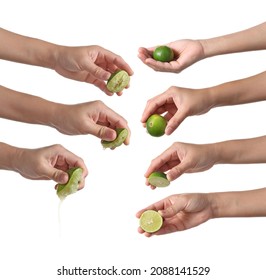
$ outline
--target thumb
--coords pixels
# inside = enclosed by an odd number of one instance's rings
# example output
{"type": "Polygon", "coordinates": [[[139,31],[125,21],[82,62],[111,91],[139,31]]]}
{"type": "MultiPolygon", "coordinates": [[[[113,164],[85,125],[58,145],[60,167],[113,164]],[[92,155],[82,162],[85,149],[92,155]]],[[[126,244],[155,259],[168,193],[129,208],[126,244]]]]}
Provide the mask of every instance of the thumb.
{"type": "Polygon", "coordinates": [[[103,69],[92,62],[90,61],[84,65],[85,70],[89,72],[91,74],[96,78],[100,80],[108,80],[110,78],[111,74],[103,69]]]}
{"type": "Polygon", "coordinates": [[[164,218],[170,218],[174,216],[184,209],[185,208],[185,204],[184,206],[182,200],[178,200],[177,202],[173,204],[169,207],[163,210],[160,210],[158,211],[160,215],[164,218]]]}
{"type": "Polygon", "coordinates": [[[179,109],[175,115],[168,121],[167,126],[165,131],[166,135],[171,135],[178,127],[183,121],[186,117],[185,113],[181,110],[179,109]]]}
{"type": "Polygon", "coordinates": [[[189,168],[190,170],[190,164],[192,164],[188,161],[184,161],[182,162],[176,166],[171,169],[167,174],[167,179],[170,181],[172,181],[176,179],[182,175],[182,174],[186,173],[189,168]]]}
{"type": "Polygon", "coordinates": [[[46,176],[50,179],[54,181],[59,184],[66,184],[68,181],[69,177],[67,173],[63,171],[52,167],[48,171],[47,169],[47,174],[46,176]]]}
{"type": "Polygon", "coordinates": [[[91,126],[91,134],[103,140],[110,141],[111,141],[115,140],[116,136],[116,131],[108,127],[99,125],[97,124],[95,124],[91,126]]]}

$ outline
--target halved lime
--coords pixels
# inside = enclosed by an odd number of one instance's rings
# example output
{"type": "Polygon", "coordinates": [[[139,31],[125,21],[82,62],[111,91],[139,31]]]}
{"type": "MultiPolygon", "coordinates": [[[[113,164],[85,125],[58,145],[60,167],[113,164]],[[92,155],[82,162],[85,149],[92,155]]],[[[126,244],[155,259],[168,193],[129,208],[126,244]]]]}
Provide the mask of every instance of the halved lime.
{"type": "Polygon", "coordinates": [[[165,129],[167,125],[167,123],[166,119],[162,116],[158,114],[154,114],[150,116],[146,122],[146,128],[148,132],[150,135],[155,137],[159,137],[165,134],[165,129]]]}
{"type": "Polygon", "coordinates": [[[81,180],[83,171],[82,168],[78,167],[74,167],[70,169],[67,172],[69,176],[69,179],[67,183],[65,184],[58,184],[57,189],[57,193],[58,197],[62,200],[66,198],[67,196],[76,192],[77,192],[79,184],[81,180]]]}
{"type": "Polygon", "coordinates": [[[148,181],[150,185],[157,187],[166,187],[170,185],[170,181],[167,178],[166,174],[164,172],[160,172],[156,171],[156,172],[151,173],[149,177],[148,176],[148,181]]]}
{"type": "Polygon", "coordinates": [[[158,61],[165,62],[169,62],[173,60],[174,58],[174,52],[170,47],[166,46],[158,46],[153,52],[153,58],[158,61]]]}
{"type": "Polygon", "coordinates": [[[113,149],[117,147],[118,147],[123,144],[126,139],[128,135],[128,130],[125,128],[117,128],[116,130],[117,136],[115,140],[111,141],[101,140],[101,145],[102,143],[103,148],[108,148],[113,149]]]}
{"type": "Polygon", "coordinates": [[[139,223],[140,223],[140,226],[144,231],[149,233],[153,233],[157,231],[162,227],[163,223],[163,219],[161,215],[156,211],[152,210],[146,210],[146,211],[142,213],[139,223]]]}
{"type": "Polygon", "coordinates": [[[111,92],[120,92],[127,86],[128,86],[130,80],[130,76],[128,74],[125,70],[118,70],[111,75],[107,82],[107,89],[111,92]]]}

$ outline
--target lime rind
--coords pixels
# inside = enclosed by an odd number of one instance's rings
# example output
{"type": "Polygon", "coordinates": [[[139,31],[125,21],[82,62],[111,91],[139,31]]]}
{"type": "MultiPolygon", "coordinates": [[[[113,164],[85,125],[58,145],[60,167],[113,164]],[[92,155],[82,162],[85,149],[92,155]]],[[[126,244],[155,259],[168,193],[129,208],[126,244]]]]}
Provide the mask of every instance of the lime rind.
{"type": "Polygon", "coordinates": [[[146,128],[148,133],[152,136],[156,137],[160,137],[164,135],[165,133],[165,129],[167,125],[167,121],[164,116],[162,116],[158,114],[153,114],[147,119],[146,124],[146,128]]]}
{"type": "Polygon", "coordinates": [[[166,187],[170,185],[170,181],[167,178],[166,174],[162,172],[154,172],[152,173],[151,173],[148,179],[149,184],[155,187],[166,187]]]}
{"type": "Polygon", "coordinates": [[[115,140],[111,141],[102,140],[101,143],[104,149],[108,148],[113,149],[114,149],[122,145],[125,141],[128,135],[128,130],[125,128],[117,128],[116,130],[117,136],[115,140]]]}
{"type": "Polygon", "coordinates": [[[125,70],[119,70],[117,71],[111,75],[107,82],[107,89],[111,92],[115,93],[116,92],[121,92],[124,88],[128,86],[130,80],[130,76],[128,74],[125,70]]]}
{"type": "Polygon", "coordinates": [[[83,171],[82,168],[76,167],[69,169],[67,172],[69,176],[69,179],[67,183],[65,184],[58,184],[57,189],[57,194],[60,199],[63,200],[69,195],[70,195],[78,191],[78,188],[80,181],[81,180],[83,171]]]}
{"type": "Polygon", "coordinates": [[[167,46],[159,46],[154,50],[153,54],[153,58],[157,61],[164,62],[169,62],[173,60],[174,58],[174,53],[173,49],[167,46]]]}
{"type": "Polygon", "coordinates": [[[146,211],[142,213],[139,223],[141,228],[146,232],[151,233],[157,232],[162,226],[163,224],[163,219],[161,215],[156,211],[152,210],[146,210],[146,211]]]}

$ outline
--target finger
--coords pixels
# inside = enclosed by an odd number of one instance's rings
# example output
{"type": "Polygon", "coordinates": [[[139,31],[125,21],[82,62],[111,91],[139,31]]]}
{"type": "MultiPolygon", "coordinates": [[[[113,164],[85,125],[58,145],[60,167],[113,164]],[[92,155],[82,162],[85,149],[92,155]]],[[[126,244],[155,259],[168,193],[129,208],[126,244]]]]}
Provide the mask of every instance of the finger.
{"type": "Polygon", "coordinates": [[[143,123],[146,122],[149,117],[156,112],[159,108],[164,106],[167,102],[168,98],[168,94],[167,96],[168,91],[165,91],[165,92],[149,100],[148,101],[145,108],[141,118],[141,122],[143,123]]]}
{"type": "Polygon", "coordinates": [[[88,61],[88,63],[85,63],[83,67],[85,71],[89,72],[91,74],[97,79],[105,81],[109,79],[111,75],[112,74],[102,68],[93,63],[94,62],[88,61]]]}
{"type": "Polygon", "coordinates": [[[180,125],[184,120],[186,118],[186,114],[182,111],[184,110],[179,109],[176,113],[168,122],[165,130],[165,134],[167,135],[171,135],[180,125]]]}
{"type": "Polygon", "coordinates": [[[69,177],[67,173],[67,172],[57,169],[53,167],[52,167],[45,169],[45,176],[50,179],[54,181],[59,184],[66,184],[68,181],[69,177]]]}
{"type": "Polygon", "coordinates": [[[158,211],[160,215],[164,218],[171,218],[177,214],[184,209],[186,205],[185,206],[185,201],[182,199],[177,199],[175,203],[168,207],[169,208],[163,209],[158,211]]]}
{"type": "Polygon", "coordinates": [[[161,170],[168,171],[166,170],[165,170],[164,165],[167,165],[168,162],[171,161],[172,155],[174,152],[174,147],[173,149],[172,146],[166,150],[160,155],[154,159],[152,161],[150,165],[144,175],[147,179],[151,173],[155,171],[159,171],[161,170]]]}
{"type": "Polygon", "coordinates": [[[187,172],[191,167],[191,163],[188,161],[184,161],[182,162],[170,170],[169,171],[167,174],[167,179],[170,181],[172,181],[176,179],[182,175],[183,174],[187,172]]]}
{"type": "Polygon", "coordinates": [[[114,61],[113,63],[119,68],[117,69],[125,70],[131,77],[134,73],[130,66],[128,66],[130,65],[126,63],[122,57],[118,56],[115,55],[114,61]]]}
{"type": "Polygon", "coordinates": [[[91,134],[103,140],[110,141],[111,141],[115,140],[116,136],[116,132],[115,130],[108,127],[96,124],[92,124],[91,129],[91,134]]]}

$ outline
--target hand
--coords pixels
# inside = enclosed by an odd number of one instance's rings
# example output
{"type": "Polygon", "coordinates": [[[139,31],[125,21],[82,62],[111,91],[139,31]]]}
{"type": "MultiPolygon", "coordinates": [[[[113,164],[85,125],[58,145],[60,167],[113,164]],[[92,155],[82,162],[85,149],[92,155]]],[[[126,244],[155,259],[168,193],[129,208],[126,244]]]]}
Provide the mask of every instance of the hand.
{"type": "Polygon", "coordinates": [[[161,229],[153,234],[145,232],[140,228],[138,229],[139,233],[144,233],[148,237],[155,235],[161,235],[181,231],[195,227],[207,221],[213,217],[213,212],[212,205],[209,199],[207,194],[199,193],[194,193],[190,194],[186,194],[172,195],[138,212],[135,217],[140,218],[141,214],[146,210],[154,210],[159,212],[163,218],[163,225],[161,229]]]}
{"type": "Polygon", "coordinates": [[[105,105],[102,101],[94,101],[90,102],[72,105],[58,105],[55,116],[54,115],[53,125],[56,129],[62,133],[70,135],[78,135],[91,134],[99,138],[104,140],[111,141],[115,139],[117,135],[115,129],[118,128],[128,128],[129,134],[124,144],[129,145],[130,134],[130,130],[125,119],[105,105]]]}
{"type": "MultiPolygon", "coordinates": [[[[125,70],[129,75],[133,75],[133,72],[129,65],[119,56],[99,46],[73,47],[67,47],[61,46],[57,52],[54,70],[61,75],[67,78],[73,79],[79,81],[85,82],[93,84],[99,88],[109,96],[113,95],[113,93],[107,90],[105,81],[108,80],[112,73],[119,69],[125,70]]],[[[119,92],[118,95],[120,95],[123,93],[119,92]]]]}
{"type": "MultiPolygon", "coordinates": [[[[145,173],[145,177],[148,178],[151,173],[155,171],[160,171],[164,172],[168,171],[167,178],[169,181],[173,181],[185,173],[190,173],[201,172],[210,169],[217,161],[217,156],[215,150],[215,145],[211,144],[200,144],[202,145],[195,144],[191,144],[176,142],[169,148],[156,158],[152,160],[151,164],[145,173]]],[[[146,185],[149,185],[148,180],[146,180],[146,185]]],[[[155,187],[150,187],[153,189],[155,187]]]]}
{"type": "Polygon", "coordinates": [[[139,48],[139,52],[138,56],[142,61],[142,62],[156,71],[180,73],[183,70],[191,65],[204,58],[204,52],[203,45],[197,40],[178,40],[165,45],[173,49],[176,59],[168,63],[166,62],[161,62],[154,60],[152,54],[156,47],[144,48],[143,47],[139,48]]]}
{"type": "Polygon", "coordinates": [[[166,135],[172,134],[175,129],[181,124],[186,117],[194,115],[199,115],[207,112],[212,108],[211,99],[208,93],[208,89],[199,90],[183,88],[176,87],[172,86],[168,90],[161,94],[149,100],[147,103],[142,116],[141,121],[145,125],[146,122],[150,115],[157,113],[162,114],[166,113],[164,117],[168,120],[167,126],[165,131],[166,135]]]}
{"type": "Polygon", "coordinates": [[[80,182],[79,189],[83,188],[85,184],[85,178],[88,174],[87,169],[82,159],[64,148],[60,145],[54,145],[50,146],[36,149],[28,149],[18,148],[17,157],[13,160],[15,166],[14,170],[21,174],[24,178],[35,180],[53,180],[57,183],[63,184],[67,183],[68,179],[68,175],[66,171],[73,167],[81,167],[83,170],[83,180],[80,182]]]}

